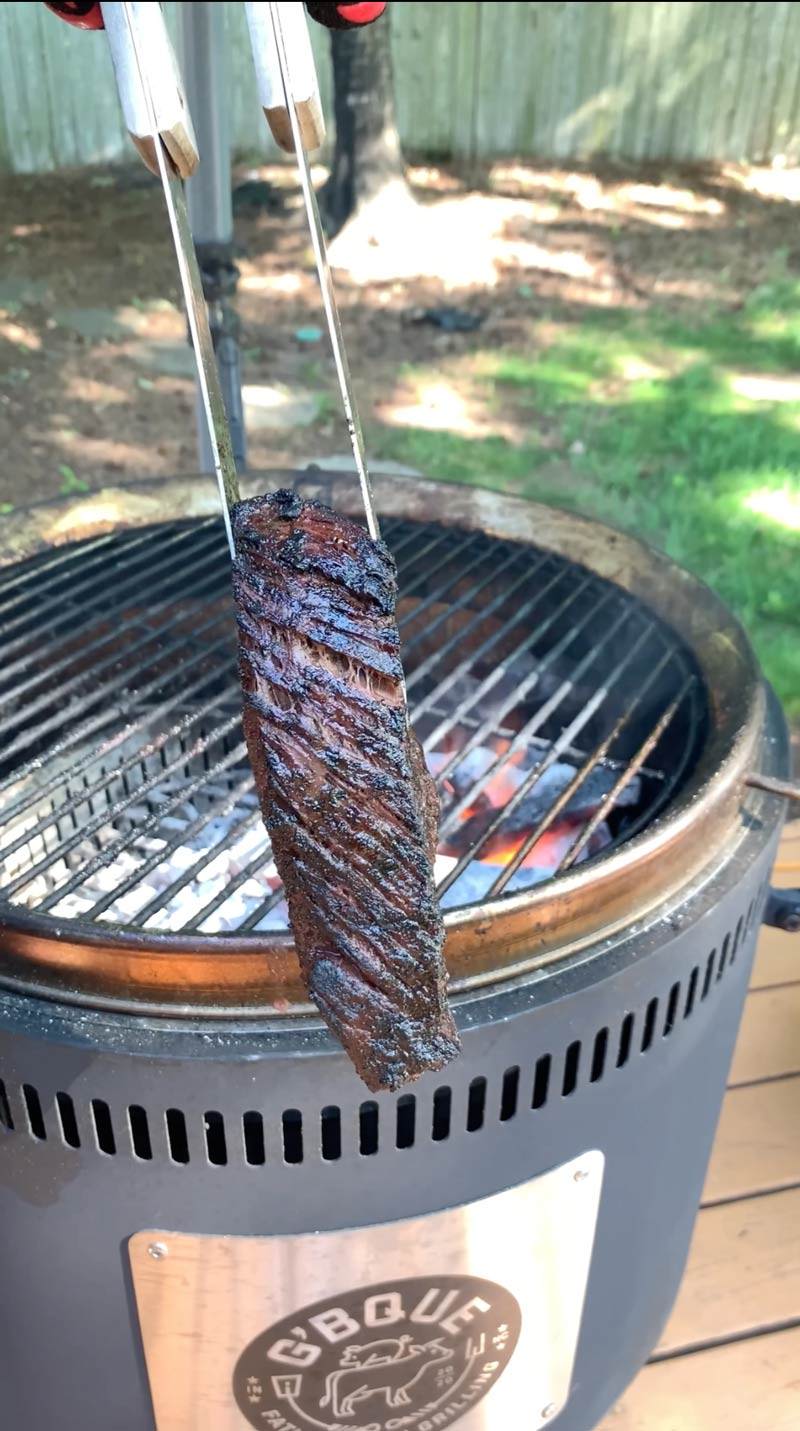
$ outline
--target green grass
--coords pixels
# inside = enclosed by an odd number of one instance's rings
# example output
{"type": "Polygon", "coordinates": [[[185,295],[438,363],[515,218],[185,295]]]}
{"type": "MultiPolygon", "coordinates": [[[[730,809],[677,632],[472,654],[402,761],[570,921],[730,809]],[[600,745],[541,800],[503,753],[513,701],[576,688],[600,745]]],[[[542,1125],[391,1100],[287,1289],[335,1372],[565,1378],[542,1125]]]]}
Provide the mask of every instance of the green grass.
{"type": "MultiPolygon", "coordinates": [[[[800,717],[800,284],[783,277],[755,291],[738,312],[700,311],[692,321],[655,307],[646,312],[606,309],[547,330],[549,341],[528,351],[488,351],[476,355],[476,376],[469,380],[470,397],[491,425],[492,415],[515,420],[521,439],[465,438],[457,433],[383,426],[374,433],[377,453],[411,464],[436,479],[493,487],[582,511],[632,531],[659,546],[714,587],[744,621],[766,671],[791,715],[800,717]]],[[[407,375],[422,388],[428,374],[413,371],[407,375]]],[[[429,377],[447,377],[446,366],[429,377]]]]}

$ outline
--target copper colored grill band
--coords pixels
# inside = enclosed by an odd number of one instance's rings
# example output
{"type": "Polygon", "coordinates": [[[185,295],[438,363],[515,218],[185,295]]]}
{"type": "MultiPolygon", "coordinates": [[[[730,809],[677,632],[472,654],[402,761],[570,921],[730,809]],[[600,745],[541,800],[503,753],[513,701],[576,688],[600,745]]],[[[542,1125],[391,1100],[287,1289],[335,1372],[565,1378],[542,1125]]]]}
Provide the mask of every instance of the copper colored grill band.
{"type": "MultiPolygon", "coordinates": [[[[483,901],[448,911],[448,955],[458,987],[514,970],[524,940],[525,960],[551,958],[584,941],[603,918],[619,924],[635,899],[652,903],[708,856],[710,826],[737,819],[746,765],[752,760],[762,699],[748,647],[737,627],[709,593],[631,540],[561,514],[480,493],[442,493],[421,483],[393,482],[381,495],[383,535],[396,555],[411,714],[445,795],[442,840],[456,854],[439,883],[443,895],[488,851],[557,761],[567,759],[575,771],[522,831],[505,863],[493,870],[483,901]],[[523,887],[528,858],[588,779],[606,771],[605,788],[543,885],[523,887]],[[464,822],[509,773],[514,785],[464,846],[464,822]],[[572,866],[610,816],[613,842],[600,857],[572,866]],[[643,796],[629,817],[615,818],[614,802],[637,776],[643,796]],[[681,869],[670,854],[681,841],[681,869]]],[[[225,934],[208,934],[202,927],[270,861],[268,841],[250,850],[224,888],[195,900],[168,930],[152,926],[234,839],[259,829],[241,737],[226,550],[220,523],[187,519],[176,491],[175,512],[146,531],[80,532],[73,547],[49,548],[44,513],[18,534],[25,562],[0,570],[0,731],[6,738],[0,765],[0,926],[4,931],[0,981],[44,989],[53,984],[91,1002],[214,1007],[218,1011],[301,1004],[289,934],[268,924],[283,895],[275,886],[225,934]],[[143,882],[204,831],[207,839],[188,862],[161,871],[155,891],[143,882]],[[129,860],[113,887],[87,892],[87,880],[120,859],[129,860]],[[132,897],[131,915],[107,917],[118,898],[132,897]],[[72,893],[87,907],[66,916],[58,906],[72,893]],[[187,802],[194,813],[169,829],[187,802]],[[37,525],[45,551],[33,555],[37,525]]],[[[347,508],[347,488],[325,475],[320,496],[347,508]]]]}

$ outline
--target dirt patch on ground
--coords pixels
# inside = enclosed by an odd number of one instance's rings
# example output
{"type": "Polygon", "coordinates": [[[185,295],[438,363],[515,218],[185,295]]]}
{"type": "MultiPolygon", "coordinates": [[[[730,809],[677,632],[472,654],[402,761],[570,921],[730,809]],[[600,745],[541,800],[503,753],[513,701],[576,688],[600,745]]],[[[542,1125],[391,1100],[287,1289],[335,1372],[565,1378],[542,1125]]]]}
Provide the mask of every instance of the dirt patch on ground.
{"type": "MultiPolygon", "coordinates": [[[[444,356],[463,359],[466,383],[472,356],[487,349],[537,350],[551,320],[558,323],[592,307],[666,305],[691,311],[700,303],[734,308],[768,275],[776,253],[800,268],[794,177],[734,169],[694,171],[562,170],[505,162],[465,180],[455,172],[419,167],[412,172],[416,197],[425,208],[417,243],[407,232],[387,251],[342,274],[338,286],[348,347],[366,426],[415,399],[404,387],[404,365],[434,366],[444,356]],[[443,332],[418,320],[422,310],[445,303],[462,307],[483,320],[473,332],[443,332]],[[439,204],[443,218],[437,228],[430,207],[439,204]]],[[[0,396],[6,457],[0,476],[0,504],[15,506],[115,479],[191,470],[195,464],[194,394],[176,277],[158,186],[142,170],[134,168],[5,179],[0,242],[0,396]]],[[[313,333],[323,322],[298,189],[290,168],[239,172],[245,182],[235,228],[242,276],[239,296],[246,385],[279,389],[287,399],[286,426],[262,426],[250,436],[251,466],[282,464],[346,450],[326,341],[313,333]]],[[[464,419],[512,437],[519,414],[510,405],[464,419]]]]}

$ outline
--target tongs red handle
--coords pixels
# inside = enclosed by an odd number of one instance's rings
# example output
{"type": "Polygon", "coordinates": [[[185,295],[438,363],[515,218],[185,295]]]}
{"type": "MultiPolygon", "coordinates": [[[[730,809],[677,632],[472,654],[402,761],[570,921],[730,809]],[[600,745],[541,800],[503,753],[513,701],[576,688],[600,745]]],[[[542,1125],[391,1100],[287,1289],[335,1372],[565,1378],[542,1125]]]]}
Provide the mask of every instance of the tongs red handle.
{"type": "Polygon", "coordinates": [[[359,3],[326,3],[322,0],[317,3],[312,0],[307,0],[306,8],[312,17],[327,28],[334,29],[346,29],[358,27],[372,23],[382,15],[387,8],[386,0],[375,0],[375,4],[367,0],[359,0],[359,3]]]}
{"type": "Polygon", "coordinates": [[[100,3],[94,3],[90,0],[45,0],[46,7],[67,23],[81,29],[92,30],[99,30],[105,28],[100,3]]]}

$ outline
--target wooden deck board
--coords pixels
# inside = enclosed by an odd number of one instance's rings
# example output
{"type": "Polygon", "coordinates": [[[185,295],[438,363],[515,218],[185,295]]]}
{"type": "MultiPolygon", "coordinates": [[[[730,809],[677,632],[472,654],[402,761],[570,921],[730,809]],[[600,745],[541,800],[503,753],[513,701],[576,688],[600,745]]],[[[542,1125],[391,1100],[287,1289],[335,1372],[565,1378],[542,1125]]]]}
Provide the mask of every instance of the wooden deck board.
{"type": "Polygon", "coordinates": [[[800,982],[800,938],[796,935],[784,933],[778,930],[765,928],[761,934],[751,982],[751,989],[758,989],[800,982]]]}
{"type": "Polygon", "coordinates": [[[704,1193],[704,1203],[735,1199],[800,1184],[800,1075],[776,1081],[730,1090],[725,1101],[704,1193]]]}
{"type": "MultiPolygon", "coordinates": [[[[597,1431],[800,1431],[800,938],[765,929],[761,935],[744,1017],[684,1283],[655,1360],[645,1368],[597,1431]]],[[[785,831],[774,882],[784,887],[800,885],[800,822],[785,831]]]]}
{"type": "Polygon", "coordinates": [[[687,1270],[674,1311],[656,1353],[695,1347],[797,1320],[800,1325],[800,1187],[781,1192],[704,1209],[699,1214],[687,1270]]]}
{"type": "Polygon", "coordinates": [[[800,1327],[653,1364],[645,1368],[597,1431],[797,1431],[800,1424],[800,1327]]]}
{"type": "Polygon", "coordinates": [[[730,1075],[730,1085],[746,1084],[800,1072],[800,982],[779,988],[755,990],[748,995],[739,1038],[730,1075]]]}
{"type": "MultiPolygon", "coordinates": [[[[751,988],[760,988],[800,981],[800,937],[765,928],[761,931],[751,984],[751,988]]],[[[781,888],[800,888],[800,823],[796,822],[791,826],[787,826],[781,845],[773,877],[773,884],[781,888]]]]}

